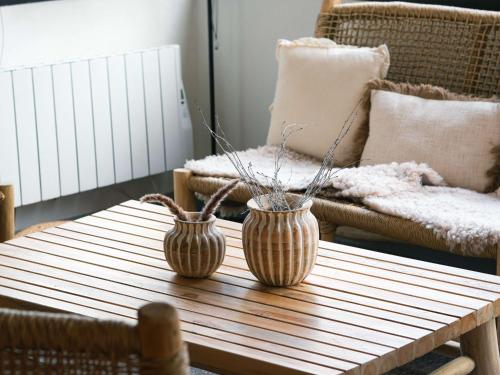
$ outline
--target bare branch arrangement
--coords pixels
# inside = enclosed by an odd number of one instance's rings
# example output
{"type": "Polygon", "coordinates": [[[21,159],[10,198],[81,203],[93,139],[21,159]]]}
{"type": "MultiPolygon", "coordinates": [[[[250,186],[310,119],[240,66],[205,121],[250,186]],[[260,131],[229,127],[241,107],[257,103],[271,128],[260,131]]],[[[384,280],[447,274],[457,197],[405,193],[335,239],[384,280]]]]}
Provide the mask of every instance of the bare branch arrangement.
{"type": "Polygon", "coordinates": [[[351,165],[338,168],[334,166],[335,150],[349,131],[358,113],[360,103],[358,103],[348,116],[335,140],[328,150],[316,175],[298,199],[291,199],[287,194],[288,190],[279,177],[285,155],[287,142],[290,136],[299,131],[303,130],[304,126],[295,123],[289,124],[283,123],[282,141],[275,155],[274,171],[271,177],[255,170],[251,162],[245,166],[234,147],[227,140],[218,117],[216,117],[216,132],[211,129],[202,111],[198,108],[202,118],[202,124],[210,133],[224,154],[230,161],[245,184],[254,200],[260,209],[275,211],[288,211],[300,208],[309,200],[316,196],[339,171],[351,165]],[[263,177],[267,182],[267,188],[259,182],[257,176],[263,177]]]}
{"type": "MultiPolygon", "coordinates": [[[[209,199],[204,206],[202,210],[195,220],[199,222],[206,221],[215,213],[220,206],[222,202],[238,184],[239,180],[235,179],[226,185],[217,190],[209,199]]],[[[140,202],[159,203],[168,208],[172,214],[176,215],[179,220],[184,221],[193,221],[193,219],[189,217],[188,213],[185,211],[169,197],[162,194],[147,194],[140,198],[140,202]]]]}

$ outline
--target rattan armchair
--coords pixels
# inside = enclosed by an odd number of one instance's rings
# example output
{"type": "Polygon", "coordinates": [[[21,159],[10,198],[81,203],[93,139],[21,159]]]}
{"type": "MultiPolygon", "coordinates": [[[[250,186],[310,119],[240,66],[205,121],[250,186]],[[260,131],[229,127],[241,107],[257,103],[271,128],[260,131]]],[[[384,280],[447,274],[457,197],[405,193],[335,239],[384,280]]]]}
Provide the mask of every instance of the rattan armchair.
{"type": "Polygon", "coordinates": [[[185,375],[189,374],[187,350],[181,339],[178,316],[176,310],[170,305],[159,303],[151,303],[141,308],[138,313],[138,325],[115,321],[90,319],[74,315],[40,312],[0,309],[0,374],[6,374],[140,374],[155,374],[185,375]]]}
{"type": "MultiPolygon", "coordinates": [[[[381,2],[342,4],[335,0],[324,0],[316,25],[315,35],[332,39],[341,44],[364,46],[376,46],[384,43],[388,45],[392,57],[387,79],[398,82],[423,83],[441,86],[453,92],[488,97],[500,94],[500,13],[439,6],[420,5],[407,3],[381,2]]],[[[436,237],[432,231],[417,223],[402,218],[385,215],[346,201],[315,199],[312,211],[320,222],[321,239],[333,241],[336,227],[342,225],[353,227],[402,241],[438,250],[449,251],[445,241],[436,237]]],[[[174,193],[176,201],[188,210],[194,209],[195,201],[194,192],[209,195],[227,182],[222,179],[198,176],[185,169],[176,169],[174,173],[174,193]]],[[[497,259],[497,273],[500,274],[500,244],[486,249],[482,256],[497,259]]],[[[230,199],[243,203],[251,197],[242,185],[230,195],[230,199]]]]}

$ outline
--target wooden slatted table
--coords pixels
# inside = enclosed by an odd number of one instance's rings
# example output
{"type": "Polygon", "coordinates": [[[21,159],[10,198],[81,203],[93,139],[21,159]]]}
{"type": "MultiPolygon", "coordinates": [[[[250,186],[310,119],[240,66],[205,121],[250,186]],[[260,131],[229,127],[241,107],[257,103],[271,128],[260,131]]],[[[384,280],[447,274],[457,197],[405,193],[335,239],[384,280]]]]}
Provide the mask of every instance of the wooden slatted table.
{"type": "Polygon", "coordinates": [[[303,284],[289,288],[273,288],[260,285],[248,270],[241,247],[241,224],[221,220],[217,221],[227,237],[226,259],[216,274],[206,280],[184,279],[170,270],[164,258],[162,243],[164,232],[174,224],[172,217],[165,208],[130,200],[120,205],[57,227],[0,244],[0,305],[65,311],[98,318],[115,318],[134,321],[137,308],[150,301],[168,301],[179,309],[185,339],[189,344],[191,361],[195,365],[221,372],[250,374],[380,374],[406,363],[461,335],[471,355],[493,374],[500,374],[494,320],[500,313],[500,277],[418,261],[321,241],[316,268],[303,284]]]}

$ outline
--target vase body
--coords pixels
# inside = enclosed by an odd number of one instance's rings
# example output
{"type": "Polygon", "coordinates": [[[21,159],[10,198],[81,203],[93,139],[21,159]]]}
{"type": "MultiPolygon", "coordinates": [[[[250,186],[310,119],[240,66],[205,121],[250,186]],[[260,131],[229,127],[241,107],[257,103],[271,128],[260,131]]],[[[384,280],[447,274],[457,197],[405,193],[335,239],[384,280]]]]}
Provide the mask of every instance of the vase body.
{"type": "MultiPolygon", "coordinates": [[[[215,226],[215,216],[212,215],[209,220],[203,222],[191,221],[184,221],[174,218],[175,226],[165,234],[164,245],[165,256],[168,263],[175,272],[183,276],[197,278],[207,277],[216,271],[223,261],[225,254],[225,235],[215,226]]],[[[200,213],[188,213],[189,216],[193,218],[200,213]]]]}
{"type": "Polygon", "coordinates": [[[254,200],[249,200],[248,205],[250,211],[243,224],[242,233],[243,247],[247,263],[250,270],[258,280],[265,284],[275,286],[287,286],[299,284],[311,271],[316,261],[319,238],[318,222],[310,210],[312,202],[308,201],[299,209],[291,211],[269,211],[259,209],[254,200]]]}

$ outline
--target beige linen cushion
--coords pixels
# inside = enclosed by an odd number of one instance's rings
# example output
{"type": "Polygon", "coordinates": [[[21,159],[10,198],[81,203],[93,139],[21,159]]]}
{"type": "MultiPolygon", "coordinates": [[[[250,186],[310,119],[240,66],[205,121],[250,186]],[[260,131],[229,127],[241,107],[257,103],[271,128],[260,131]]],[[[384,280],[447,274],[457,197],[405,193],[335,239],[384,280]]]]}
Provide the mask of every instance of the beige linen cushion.
{"type": "MultiPolygon", "coordinates": [[[[304,129],[292,135],[287,142],[288,147],[298,152],[322,159],[330,146],[336,139],[344,123],[363,96],[365,84],[371,79],[385,77],[389,66],[389,52],[385,45],[373,48],[338,45],[330,39],[303,38],[295,41],[279,40],[276,51],[279,68],[275,97],[272,109],[271,123],[267,140],[267,144],[280,144],[282,140],[281,132],[284,124],[297,123],[305,125],[304,129]]],[[[351,129],[338,147],[335,155],[336,165],[345,165],[359,160],[364,142],[359,142],[358,130],[367,118],[367,113],[361,106],[352,124],[351,129]]]]}
{"type": "Polygon", "coordinates": [[[474,100],[471,98],[450,93],[443,89],[425,85],[416,86],[395,84],[387,83],[378,85],[380,89],[373,89],[378,84],[369,83],[372,88],[370,93],[369,134],[362,156],[361,165],[368,165],[409,161],[424,162],[441,174],[449,185],[466,188],[482,192],[494,190],[496,185],[494,173],[496,158],[493,151],[500,143],[500,103],[474,100]],[[410,92],[417,93],[421,96],[434,97],[430,99],[405,94],[410,92]],[[393,89],[404,93],[387,91],[387,85],[393,85],[393,89]],[[462,100],[444,100],[448,97],[462,100]]]}

